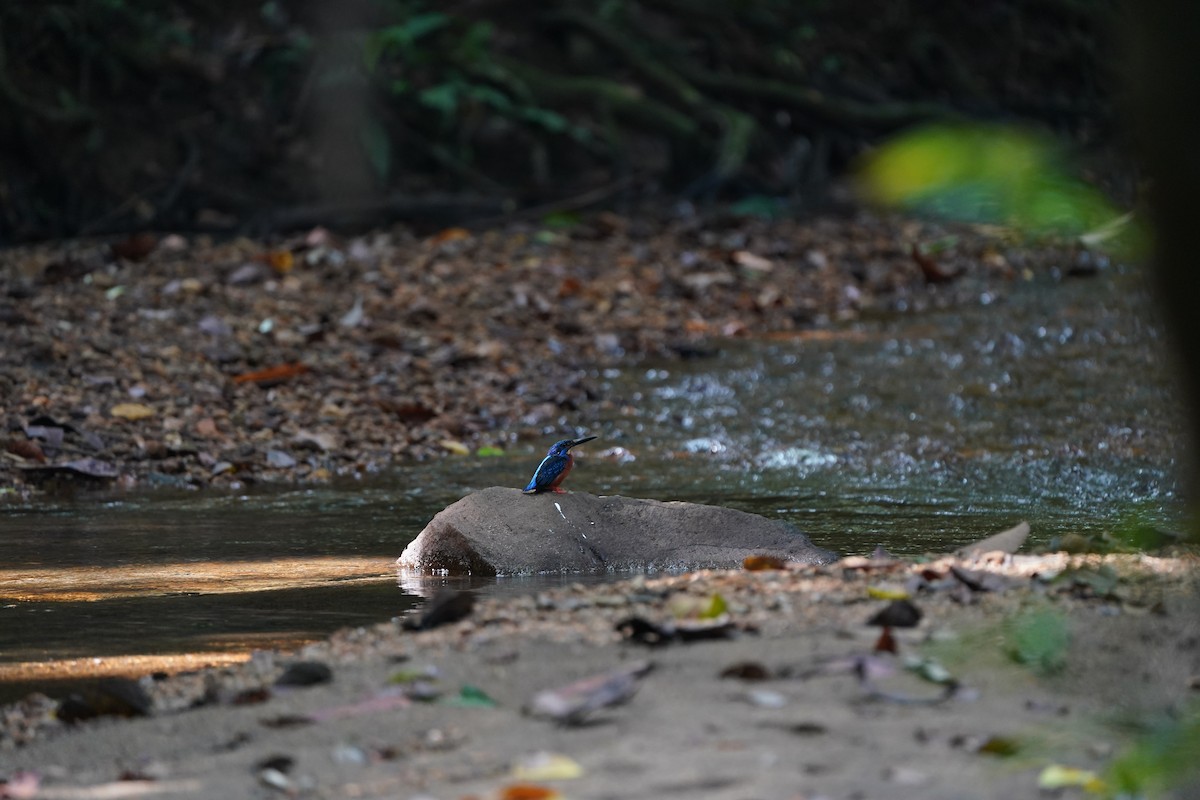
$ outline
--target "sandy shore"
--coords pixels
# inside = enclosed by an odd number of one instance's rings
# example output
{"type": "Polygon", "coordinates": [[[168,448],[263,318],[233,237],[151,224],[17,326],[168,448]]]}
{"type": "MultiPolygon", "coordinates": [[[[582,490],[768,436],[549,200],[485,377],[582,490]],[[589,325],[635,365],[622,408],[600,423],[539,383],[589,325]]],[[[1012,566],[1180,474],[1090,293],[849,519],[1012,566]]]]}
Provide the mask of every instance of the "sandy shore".
{"type": "Polygon", "coordinates": [[[1038,782],[1049,765],[1103,772],[1136,740],[1134,731],[1184,707],[1200,684],[1200,612],[1197,557],[1057,555],[993,558],[974,563],[846,560],[826,567],[760,571],[703,572],[478,601],[469,617],[428,631],[407,631],[395,622],[345,631],[296,653],[258,653],[245,663],[139,682],[149,702],[148,716],[98,718],[67,726],[52,719],[54,703],[35,697],[0,712],[0,777],[8,777],[7,797],[241,797],[501,798],[561,796],[576,798],[1014,798],[1039,796],[1038,782]],[[624,704],[596,710],[570,725],[525,713],[539,692],[613,670],[638,689],[624,704]],[[864,623],[903,593],[924,613],[918,627],[894,630],[898,655],[874,650],[881,629],[864,623]],[[649,646],[624,637],[615,625],[633,618],[657,626],[709,629],[714,638],[649,646]],[[303,688],[274,685],[296,661],[326,664],[332,680],[303,688]],[[627,677],[644,660],[651,666],[642,678],[627,677]]]}

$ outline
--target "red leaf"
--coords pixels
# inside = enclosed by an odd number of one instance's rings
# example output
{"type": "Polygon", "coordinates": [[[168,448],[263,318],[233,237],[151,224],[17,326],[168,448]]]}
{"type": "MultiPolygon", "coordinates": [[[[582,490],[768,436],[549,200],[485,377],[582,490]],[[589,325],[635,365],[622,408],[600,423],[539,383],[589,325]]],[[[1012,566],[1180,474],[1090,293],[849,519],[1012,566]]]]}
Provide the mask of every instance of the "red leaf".
{"type": "Polygon", "coordinates": [[[302,363],[297,362],[270,367],[260,370],[238,374],[231,379],[237,384],[252,382],[264,387],[275,385],[293,377],[309,372],[310,368],[302,363]]]}
{"type": "Polygon", "coordinates": [[[36,441],[14,439],[9,441],[6,448],[9,452],[28,460],[36,461],[40,463],[44,463],[48,460],[36,441]]]}

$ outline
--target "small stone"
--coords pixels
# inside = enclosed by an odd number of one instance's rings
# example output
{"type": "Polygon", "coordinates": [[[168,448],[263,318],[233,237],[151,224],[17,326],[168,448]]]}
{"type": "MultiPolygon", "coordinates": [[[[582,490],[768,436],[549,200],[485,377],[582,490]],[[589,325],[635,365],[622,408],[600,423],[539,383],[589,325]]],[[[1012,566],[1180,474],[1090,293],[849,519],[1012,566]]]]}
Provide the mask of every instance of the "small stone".
{"type": "Polygon", "coordinates": [[[333,676],[332,671],[328,665],[317,661],[300,661],[289,665],[275,683],[276,686],[306,687],[330,682],[333,676]]]}
{"type": "Polygon", "coordinates": [[[273,468],[285,469],[294,467],[297,463],[295,459],[287,453],[280,450],[273,449],[268,451],[266,455],[268,465],[273,468]]]}
{"type": "Polygon", "coordinates": [[[788,705],[788,698],[780,692],[764,689],[753,689],[745,692],[745,699],[751,704],[761,708],[776,709],[782,709],[788,705]]]}

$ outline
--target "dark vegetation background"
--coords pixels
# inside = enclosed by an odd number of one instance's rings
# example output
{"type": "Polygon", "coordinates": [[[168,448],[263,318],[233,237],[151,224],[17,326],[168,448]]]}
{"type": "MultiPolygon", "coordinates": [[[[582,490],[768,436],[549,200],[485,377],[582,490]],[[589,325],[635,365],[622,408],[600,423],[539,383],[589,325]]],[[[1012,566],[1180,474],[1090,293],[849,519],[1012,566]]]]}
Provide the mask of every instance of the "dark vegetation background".
{"type": "Polygon", "coordinates": [[[1120,200],[1132,198],[1132,184],[1111,158],[1118,141],[1114,99],[1120,60],[1113,37],[1128,10],[1105,0],[957,0],[941,3],[858,0],[609,0],[586,2],[360,0],[246,3],[229,0],[11,0],[0,5],[0,242],[147,229],[265,232],[314,224],[360,228],[399,220],[434,226],[490,217],[541,204],[557,208],[668,197],[703,203],[724,199],[760,213],[826,203],[829,183],[868,145],[899,129],[921,121],[965,118],[1027,123],[1055,132],[1088,157],[1092,179],[1120,200]]]}

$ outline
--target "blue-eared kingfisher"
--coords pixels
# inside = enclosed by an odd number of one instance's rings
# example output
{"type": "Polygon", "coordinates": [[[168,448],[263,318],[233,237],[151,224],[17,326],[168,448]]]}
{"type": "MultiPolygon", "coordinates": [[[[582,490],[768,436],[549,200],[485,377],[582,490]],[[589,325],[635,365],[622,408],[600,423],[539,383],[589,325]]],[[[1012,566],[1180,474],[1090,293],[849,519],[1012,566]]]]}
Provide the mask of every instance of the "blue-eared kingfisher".
{"type": "Polygon", "coordinates": [[[573,447],[597,438],[595,435],[582,438],[561,440],[552,445],[546,456],[538,466],[533,476],[522,492],[532,494],[548,491],[563,493],[559,486],[569,473],[574,465],[574,458],[570,451],[573,447]]]}

